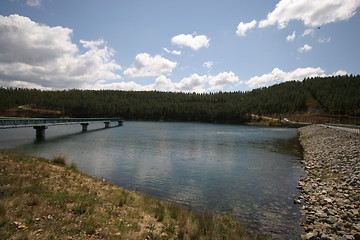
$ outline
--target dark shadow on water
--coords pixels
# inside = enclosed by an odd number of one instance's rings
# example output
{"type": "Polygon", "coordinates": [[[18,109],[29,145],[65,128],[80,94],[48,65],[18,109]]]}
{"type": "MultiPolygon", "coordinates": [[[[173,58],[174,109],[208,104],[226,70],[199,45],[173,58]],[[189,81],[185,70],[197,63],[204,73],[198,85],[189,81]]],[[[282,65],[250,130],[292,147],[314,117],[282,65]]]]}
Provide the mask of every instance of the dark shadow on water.
{"type": "Polygon", "coordinates": [[[84,135],[85,134],[89,134],[94,132],[103,131],[109,129],[120,127],[122,126],[111,126],[107,128],[100,128],[77,132],[63,135],[52,137],[48,139],[46,137],[36,137],[32,144],[25,144],[22,146],[26,146],[34,144],[42,144],[46,143],[57,142],[65,140],[72,138],[76,136],[84,135]]]}

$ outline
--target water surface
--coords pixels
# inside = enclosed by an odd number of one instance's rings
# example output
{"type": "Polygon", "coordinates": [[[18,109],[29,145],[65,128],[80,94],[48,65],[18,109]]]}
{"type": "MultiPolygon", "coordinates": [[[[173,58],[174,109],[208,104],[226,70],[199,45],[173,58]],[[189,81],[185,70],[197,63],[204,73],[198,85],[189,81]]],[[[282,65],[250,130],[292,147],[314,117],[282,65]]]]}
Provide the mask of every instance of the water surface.
{"type": "Polygon", "coordinates": [[[58,154],[67,158],[69,163],[75,162],[80,170],[93,176],[106,179],[118,185],[131,190],[137,190],[163,200],[187,206],[199,211],[210,210],[219,213],[229,213],[248,224],[252,230],[270,234],[276,238],[290,239],[303,232],[299,225],[301,216],[299,206],[293,204],[294,194],[299,195],[296,188],[298,179],[303,175],[302,167],[299,161],[301,157],[301,150],[296,129],[281,128],[254,127],[231,125],[192,123],[147,122],[131,122],[125,122],[123,127],[103,129],[103,124],[89,124],[89,132],[81,132],[81,125],[56,126],[47,128],[45,140],[39,142],[35,138],[35,130],[31,128],[11,129],[0,130],[0,148],[51,159],[58,154]]]}

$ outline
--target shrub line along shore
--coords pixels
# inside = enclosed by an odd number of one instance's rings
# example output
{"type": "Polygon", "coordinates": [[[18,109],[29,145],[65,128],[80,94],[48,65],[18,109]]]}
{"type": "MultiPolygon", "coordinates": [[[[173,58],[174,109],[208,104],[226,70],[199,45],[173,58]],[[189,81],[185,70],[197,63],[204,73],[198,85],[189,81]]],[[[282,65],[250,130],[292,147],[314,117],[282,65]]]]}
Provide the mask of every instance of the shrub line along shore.
{"type": "Polygon", "coordinates": [[[301,236],[302,239],[311,240],[317,239],[326,240],[344,239],[349,240],[360,240],[360,136],[357,134],[316,125],[299,128],[301,143],[304,149],[304,157],[303,162],[306,174],[306,176],[297,183],[301,193],[300,198],[295,200],[295,203],[303,203],[302,209],[305,213],[304,222],[304,226],[306,234],[301,236]]]}
{"type": "Polygon", "coordinates": [[[255,236],[248,232],[244,226],[228,215],[220,216],[207,212],[200,214],[173,204],[163,202],[137,192],[125,190],[108,182],[90,177],[77,171],[75,164],[66,166],[64,157],[56,157],[51,161],[39,158],[0,151],[0,239],[268,239],[264,236],[255,236]]]}

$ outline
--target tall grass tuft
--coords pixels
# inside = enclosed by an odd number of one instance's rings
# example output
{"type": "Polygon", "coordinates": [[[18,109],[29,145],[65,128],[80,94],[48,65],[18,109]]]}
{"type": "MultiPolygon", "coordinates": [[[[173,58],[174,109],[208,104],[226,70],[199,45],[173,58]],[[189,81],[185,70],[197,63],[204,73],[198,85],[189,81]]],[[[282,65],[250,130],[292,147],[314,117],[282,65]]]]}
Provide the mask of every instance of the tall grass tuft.
{"type": "Polygon", "coordinates": [[[5,216],[6,214],[6,209],[3,203],[0,203],[0,216],[5,216]]]}
{"type": "Polygon", "coordinates": [[[162,222],[164,220],[165,216],[165,209],[163,205],[159,202],[156,207],[155,210],[155,218],[156,218],[158,222],[162,222]]]}
{"type": "Polygon", "coordinates": [[[64,166],[66,165],[66,159],[64,157],[60,156],[55,156],[52,161],[53,163],[57,165],[64,166]]]}

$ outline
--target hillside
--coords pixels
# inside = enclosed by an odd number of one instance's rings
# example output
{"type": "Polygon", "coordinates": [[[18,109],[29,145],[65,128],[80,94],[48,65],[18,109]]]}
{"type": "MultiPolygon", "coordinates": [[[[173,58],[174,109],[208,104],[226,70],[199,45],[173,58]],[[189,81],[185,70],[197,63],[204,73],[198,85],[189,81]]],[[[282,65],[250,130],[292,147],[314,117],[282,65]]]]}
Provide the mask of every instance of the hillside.
{"type": "Polygon", "coordinates": [[[360,116],[360,75],[309,78],[302,81],[291,81],[245,92],[192,93],[145,91],[89,90],[44,91],[33,89],[12,89],[0,88],[0,115],[4,116],[33,117],[121,117],[130,120],[194,121],[244,124],[253,121],[252,115],[267,116],[287,118],[293,121],[319,122],[354,123],[355,114],[360,116]]]}

